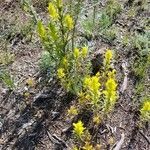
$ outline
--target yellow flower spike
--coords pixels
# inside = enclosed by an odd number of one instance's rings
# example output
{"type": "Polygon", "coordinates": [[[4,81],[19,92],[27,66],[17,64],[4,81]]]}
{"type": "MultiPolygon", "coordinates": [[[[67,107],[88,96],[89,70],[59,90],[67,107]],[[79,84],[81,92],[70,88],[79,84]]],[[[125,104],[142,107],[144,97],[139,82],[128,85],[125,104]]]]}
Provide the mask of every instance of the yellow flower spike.
{"type": "Polygon", "coordinates": [[[110,64],[110,62],[113,56],[112,50],[107,49],[105,53],[105,62],[106,64],[110,64]]]}
{"type": "Polygon", "coordinates": [[[57,71],[57,75],[59,79],[60,77],[60,79],[64,77],[65,76],[64,69],[63,68],[59,68],[57,71]]]}
{"type": "Polygon", "coordinates": [[[106,89],[110,91],[115,91],[117,86],[117,85],[116,81],[112,78],[109,78],[106,83],[106,89]]]}
{"type": "Polygon", "coordinates": [[[104,89],[103,93],[105,96],[105,105],[104,110],[108,112],[111,110],[114,105],[116,101],[118,96],[117,94],[117,90],[116,87],[117,89],[117,84],[114,78],[108,78],[108,79],[105,85],[105,91],[104,89]]]}
{"type": "Polygon", "coordinates": [[[74,126],[73,131],[79,138],[82,138],[80,137],[84,134],[84,130],[87,128],[84,128],[82,121],[78,121],[77,123],[73,123],[73,128],[74,126]]]}
{"type": "Polygon", "coordinates": [[[87,94],[85,96],[86,100],[90,100],[90,102],[96,106],[98,102],[100,99],[101,92],[100,91],[100,87],[101,85],[99,81],[99,77],[98,76],[99,76],[97,73],[97,76],[90,77],[85,77],[83,84],[84,88],[86,91],[85,93],[87,94]]]}
{"type": "Polygon", "coordinates": [[[91,85],[90,89],[96,92],[97,91],[98,91],[101,85],[99,82],[99,78],[95,76],[93,76],[91,81],[91,85]]]}
{"type": "Polygon", "coordinates": [[[67,14],[64,19],[64,23],[66,27],[70,30],[72,30],[74,26],[74,22],[72,17],[68,14],[67,14]]]}
{"type": "Polygon", "coordinates": [[[107,49],[106,53],[105,54],[105,58],[109,60],[111,60],[113,55],[112,52],[112,50],[107,49]]]}
{"type": "Polygon", "coordinates": [[[46,34],[46,30],[45,30],[44,26],[41,21],[38,21],[37,25],[37,29],[39,34],[41,38],[44,38],[46,34]]]}
{"type": "Polygon", "coordinates": [[[48,8],[49,14],[52,19],[57,20],[59,16],[57,12],[57,10],[54,5],[54,4],[50,2],[48,6],[48,8]]]}
{"type": "Polygon", "coordinates": [[[100,93],[99,90],[101,85],[99,81],[99,77],[95,76],[91,77],[86,77],[84,80],[84,87],[89,89],[92,93],[98,95],[99,97],[100,93]]]}
{"type": "Polygon", "coordinates": [[[80,53],[78,48],[75,48],[74,51],[74,56],[77,60],[79,57],[80,53]]]}
{"type": "Polygon", "coordinates": [[[86,57],[88,52],[88,48],[86,47],[82,47],[82,55],[84,59],[86,57]]]}
{"type": "Polygon", "coordinates": [[[90,86],[90,81],[91,83],[90,78],[91,77],[85,77],[84,82],[84,84],[85,88],[89,86],[90,86]]]}

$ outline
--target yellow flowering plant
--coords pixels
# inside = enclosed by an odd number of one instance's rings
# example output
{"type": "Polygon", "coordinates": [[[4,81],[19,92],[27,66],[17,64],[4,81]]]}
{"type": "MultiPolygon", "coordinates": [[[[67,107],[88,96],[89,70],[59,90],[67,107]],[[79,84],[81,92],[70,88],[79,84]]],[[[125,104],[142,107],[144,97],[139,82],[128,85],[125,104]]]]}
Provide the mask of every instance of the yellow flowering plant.
{"type": "Polygon", "coordinates": [[[118,97],[117,90],[117,84],[115,75],[116,73],[115,69],[112,69],[111,64],[112,56],[113,58],[112,51],[108,49],[105,53],[104,56],[104,65],[103,69],[94,76],[86,75],[84,78],[83,82],[83,86],[82,91],[78,94],[79,98],[79,104],[83,106],[87,105],[88,107],[89,108],[93,110],[94,114],[93,122],[97,123],[96,124],[100,123],[100,118],[102,118],[98,116],[98,114],[105,115],[109,113],[113,108],[115,104],[118,97]]]}
{"type": "Polygon", "coordinates": [[[50,2],[48,6],[48,8],[49,14],[52,19],[57,20],[59,16],[58,11],[54,4],[51,2],[50,2]]]}
{"type": "Polygon", "coordinates": [[[78,121],[77,123],[73,123],[73,131],[75,135],[79,138],[83,138],[82,137],[84,133],[85,128],[86,129],[83,124],[82,121],[78,121]]]}
{"type": "Polygon", "coordinates": [[[71,45],[74,44],[72,45],[76,44],[71,42],[71,41],[73,34],[75,26],[74,17],[71,10],[67,9],[67,5],[65,3],[65,7],[62,0],[56,0],[54,1],[49,2],[48,7],[48,12],[49,20],[47,24],[45,24],[41,21],[38,21],[37,28],[42,44],[45,50],[49,52],[50,60],[51,64],[50,67],[51,75],[56,73],[56,70],[59,68],[62,61],[67,54],[73,51],[74,47],[71,45]]]}
{"type": "MultiPolygon", "coordinates": [[[[73,11],[67,8],[67,3],[64,4],[64,1],[60,0],[54,0],[56,1],[51,1],[48,6],[48,12],[49,20],[48,24],[45,24],[41,21],[38,22],[37,27],[38,32],[41,39],[41,41],[45,50],[47,51],[48,55],[48,67],[45,67],[46,69],[49,68],[50,74],[51,75],[56,75],[60,81],[62,86],[68,91],[70,91],[75,94],[79,92],[81,90],[82,86],[83,79],[85,75],[89,74],[90,68],[88,56],[88,47],[84,46],[80,48],[76,47],[75,48],[76,42],[74,39],[75,35],[75,27],[77,22],[78,21],[73,19],[77,17],[77,15],[73,11]]],[[[81,5],[81,0],[78,0],[77,3],[78,5],[76,6],[79,10],[81,5]]]]}
{"type": "Polygon", "coordinates": [[[73,132],[76,138],[80,144],[79,146],[75,146],[73,147],[77,149],[90,150],[94,150],[94,148],[90,141],[91,140],[91,136],[89,132],[84,126],[83,122],[80,120],[76,123],[73,123],[73,132]]]}
{"type": "Polygon", "coordinates": [[[62,60],[62,64],[61,62],[60,67],[59,69],[58,67],[58,72],[60,68],[62,68],[64,69],[65,77],[65,78],[60,76],[59,77],[57,73],[57,75],[60,80],[65,82],[61,82],[62,85],[66,90],[71,92],[77,95],[80,91],[81,91],[84,80],[84,79],[90,72],[90,61],[88,57],[88,49],[87,47],[83,47],[81,48],[74,48],[73,52],[68,53],[62,60]],[[63,78],[63,80],[61,79],[63,78]]]}
{"type": "Polygon", "coordinates": [[[105,90],[103,92],[105,97],[104,104],[104,110],[105,112],[109,112],[111,110],[115,103],[117,98],[117,94],[116,90],[117,84],[115,80],[116,79],[110,78],[109,77],[105,85],[105,90]]]}
{"type": "MultiPolygon", "coordinates": [[[[81,91],[78,94],[79,99],[78,102],[78,113],[82,108],[86,109],[85,108],[90,110],[94,113],[93,114],[92,124],[96,127],[102,122],[103,117],[105,117],[113,108],[115,104],[118,97],[117,90],[117,84],[115,74],[116,76],[116,71],[111,67],[111,63],[113,55],[111,50],[106,50],[105,54],[104,55],[104,65],[102,70],[95,75],[91,76],[88,74],[84,77],[81,91]]],[[[74,126],[73,131],[81,140],[79,148],[87,150],[93,150],[95,149],[91,143],[91,137],[90,133],[89,133],[87,128],[86,129],[83,127],[83,123],[80,121],[77,123],[72,125],[74,126]],[[90,138],[86,138],[88,133],[90,138]]],[[[78,60],[80,57],[80,55],[78,55],[79,51],[77,48],[74,53],[74,58],[75,56],[78,60]]],[[[147,110],[147,107],[143,106],[143,109],[141,109],[141,112],[147,110]]],[[[86,50],[85,48],[84,51],[86,50]]]]}
{"type": "MultiPolygon", "coordinates": [[[[38,32],[43,46],[45,50],[48,54],[49,64],[49,70],[52,76],[56,76],[63,88],[68,92],[75,94],[78,98],[78,102],[68,110],[68,115],[70,115],[71,119],[78,114],[84,108],[92,111],[93,115],[92,123],[98,126],[103,118],[104,115],[109,113],[112,109],[117,99],[117,84],[115,75],[116,71],[111,67],[113,56],[113,51],[109,49],[106,50],[104,57],[103,68],[97,74],[92,76],[91,69],[91,63],[88,46],[78,45],[75,39],[76,28],[77,20],[74,18],[78,18],[72,12],[72,10],[68,9],[66,3],[64,6],[64,1],[60,0],[56,0],[50,2],[48,6],[48,12],[49,20],[47,24],[45,24],[41,21],[38,22],[37,27],[38,32]]],[[[73,132],[76,137],[82,142],[79,148],[87,150],[92,150],[94,149],[91,143],[91,135],[85,127],[81,120],[76,123],[73,123],[73,132]]],[[[141,110],[141,114],[145,111],[146,107],[144,105],[141,110]]],[[[77,4],[81,4],[81,0],[77,0],[77,4]]]]}
{"type": "Polygon", "coordinates": [[[94,106],[98,106],[98,101],[99,103],[101,93],[100,91],[100,87],[101,85],[99,81],[99,74],[95,75],[97,76],[87,77],[85,77],[83,87],[84,85],[84,90],[86,94],[87,92],[86,97],[88,100],[89,98],[90,103],[94,105],[94,106]]]}

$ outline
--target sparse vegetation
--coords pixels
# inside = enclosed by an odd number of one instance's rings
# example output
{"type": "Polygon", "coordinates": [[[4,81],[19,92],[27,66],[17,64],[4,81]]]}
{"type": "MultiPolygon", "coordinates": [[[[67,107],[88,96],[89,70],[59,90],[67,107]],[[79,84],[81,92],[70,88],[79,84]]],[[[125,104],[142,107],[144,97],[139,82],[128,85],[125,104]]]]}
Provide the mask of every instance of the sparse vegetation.
{"type": "Polygon", "coordinates": [[[0,140],[0,149],[43,149],[47,150],[56,149],[86,150],[125,149],[137,150],[142,149],[149,150],[149,141],[150,99],[150,38],[148,8],[150,3],[146,0],[128,0],[124,1],[112,0],[101,1],[97,0],[90,1],[84,0],[25,0],[19,1],[6,1],[2,2],[0,12],[0,71],[0,129],[1,133],[0,140]]]}

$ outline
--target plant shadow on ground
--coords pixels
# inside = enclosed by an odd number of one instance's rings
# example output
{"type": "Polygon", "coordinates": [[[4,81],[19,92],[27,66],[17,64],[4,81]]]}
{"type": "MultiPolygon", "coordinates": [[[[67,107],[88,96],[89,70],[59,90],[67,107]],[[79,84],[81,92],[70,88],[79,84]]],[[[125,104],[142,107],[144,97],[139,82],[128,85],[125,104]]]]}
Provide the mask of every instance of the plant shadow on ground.
{"type": "MultiPolygon", "coordinates": [[[[28,105],[20,112],[15,111],[15,115],[20,114],[18,118],[12,122],[10,120],[6,120],[3,125],[1,132],[1,134],[7,134],[8,132],[12,133],[8,136],[7,140],[3,146],[2,150],[6,150],[11,144],[9,143],[14,143],[12,147],[12,149],[25,150],[31,150],[35,149],[36,145],[40,143],[40,141],[43,137],[43,136],[47,134],[47,129],[48,131],[49,126],[52,126],[52,122],[59,118],[62,113],[68,108],[70,103],[75,97],[75,96],[69,93],[62,92],[58,93],[59,90],[62,90],[58,83],[55,82],[50,85],[49,90],[42,93],[41,93],[35,97],[34,96],[34,101],[32,105],[28,105]],[[42,113],[37,116],[36,115],[37,112],[42,113]]],[[[60,148],[63,145],[59,145],[60,148]]],[[[7,113],[10,111],[6,112],[7,113]]]]}

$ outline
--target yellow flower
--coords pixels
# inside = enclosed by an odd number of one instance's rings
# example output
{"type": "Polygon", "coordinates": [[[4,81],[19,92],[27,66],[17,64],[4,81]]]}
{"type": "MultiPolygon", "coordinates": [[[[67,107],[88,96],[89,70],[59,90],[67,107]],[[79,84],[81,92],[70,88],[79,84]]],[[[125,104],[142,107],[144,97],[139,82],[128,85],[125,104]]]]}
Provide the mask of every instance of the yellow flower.
{"type": "Polygon", "coordinates": [[[83,148],[83,150],[94,150],[93,146],[88,142],[87,141],[83,148]]]}
{"type": "Polygon", "coordinates": [[[46,31],[41,21],[39,21],[37,25],[37,29],[39,34],[41,38],[44,38],[46,34],[46,31]]]}
{"type": "Polygon", "coordinates": [[[145,101],[143,104],[141,111],[145,112],[143,111],[145,111],[149,112],[147,111],[150,111],[150,99],[149,101],[145,101]]]}
{"type": "Polygon", "coordinates": [[[110,62],[112,58],[113,54],[112,55],[112,50],[107,49],[105,55],[105,62],[106,64],[110,64],[110,62]]]}
{"type": "Polygon", "coordinates": [[[74,56],[77,60],[79,57],[80,53],[78,48],[75,48],[74,51],[74,56]]]}
{"type": "Polygon", "coordinates": [[[150,100],[146,100],[143,104],[141,110],[140,109],[141,115],[142,118],[140,118],[144,121],[149,121],[150,119],[150,100]]]}
{"type": "Polygon", "coordinates": [[[104,110],[108,112],[111,110],[115,103],[117,98],[117,89],[116,91],[117,84],[115,80],[113,79],[115,78],[108,78],[108,79],[105,85],[106,88],[103,92],[105,96],[105,101],[104,110]]]}
{"type": "Polygon", "coordinates": [[[87,56],[88,48],[86,47],[82,47],[82,56],[85,57],[87,56]]]}
{"type": "Polygon", "coordinates": [[[106,83],[106,89],[109,91],[115,91],[117,86],[117,84],[113,78],[109,78],[106,83]]]}
{"type": "Polygon", "coordinates": [[[75,106],[71,106],[69,110],[68,109],[68,114],[71,115],[77,115],[78,113],[77,108],[75,106]]]}
{"type": "Polygon", "coordinates": [[[64,77],[65,76],[64,69],[63,68],[59,68],[57,71],[57,75],[59,79],[60,77],[60,79],[64,77]]]}
{"type": "Polygon", "coordinates": [[[92,76],[94,77],[86,77],[84,80],[84,84],[85,88],[87,88],[93,92],[95,93],[95,92],[99,91],[99,89],[101,85],[99,81],[99,78],[96,76],[92,76]]]}
{"type": "Polygon", "coordinates": [[[111,60],[113,55],[112,54],[112,50],[107,49],[106,54],[105,52],[105,57],[106,59],[111,60]]]}
{"type": "Polygon", "coordinates": [[[51,18],[55,20],[58,19],[58,15],[59,16],[55,7],[53,4],[53,3],[50,2],[48,8],[49,14],[51,18]]]}
{"type": "Polygon", "coordinates": [[[94,91],[98,91],[101,85],[99,82],[99,78],[95,76],[94,75],[91,79],[91,86],[89,88],[94,91]]]}
{"type": "Polygon", "coordinates": [[[72,17],[68,14],[67,14],[64,19],[64,23],[69,30],[73,29],[74,25],[74,22],[72,17]]]}
{"type": "Polygon", "coordinates": [[[106,100],[108,100],[110,103],[110,105],[114,105],[114,103],[115,103],[117,98],[117,94],[116,91],[112,91],[104,90],[103,93],[105,94],[106,100]]]}
{"type": "Polygon", "coordinates": [[[80,139],[81,137],[84,133],[85,128],[84,127],[82,121],[78,121],[77,123],[73,123],[74,129],[73,127],[73,131],[80,139]]]}
{"type": "Polygon", "coordinates": [[[84,82],[84,84],[85,88],[90,86],[91,83],[90,78],[92,77],[85,77],[84,82]]]}
{"type": "Polygon", "coordinates": [[[109,100],[113,105],[115,102],[117,97],[117,93],[116,89],[117,85],[116,81],[112,78],[109,78],[107,81],[105,87],[106,85],[106,90],[103,91],[103,92],[105,95],[107,100],[109,100]]]}
{"type": "Polygon", "coordinates": [[[97,105],[98,101],[99,103],[101,93],[100,91],[100,87],[101,85],[99,81],[99,77],[98,76],[94,76],[92,77],[85,77],[84,81],[83,85],[84,83],[84,89],[86,90],[85,94],[86,92],[86,96],[85,96],[88,101],[89,99],[91,103],[95,105],[97,105]]]}

